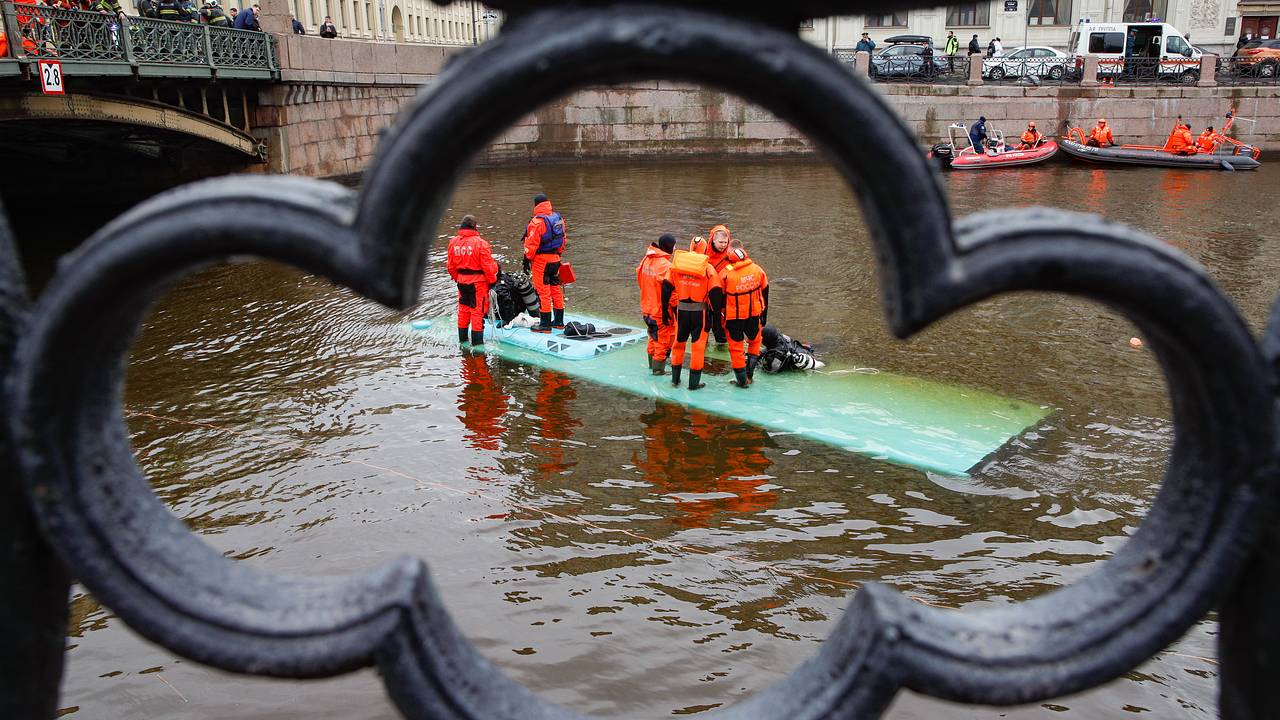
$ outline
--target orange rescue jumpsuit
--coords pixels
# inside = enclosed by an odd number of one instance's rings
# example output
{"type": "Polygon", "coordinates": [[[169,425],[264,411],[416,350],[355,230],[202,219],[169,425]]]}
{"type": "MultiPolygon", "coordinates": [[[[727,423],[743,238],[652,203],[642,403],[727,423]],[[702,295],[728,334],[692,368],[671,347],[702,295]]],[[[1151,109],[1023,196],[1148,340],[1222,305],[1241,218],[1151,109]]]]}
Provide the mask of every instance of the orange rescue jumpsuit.
{"type": "Polygon", "coordinates": [[[1213,152],[1218,144],[1215,138],[1215,133],[1209,130],[1204,130],[1196,140],[1196,146],[1201,150],[1205,152],[1213,152]]]}
{"type": "Polygon", "coordinates": [[[744,254],[743,258],[729,263],[719,277],[719,283],[722,290],[731,362],[739,386],[744,387],[751,382],[762,344],[762,329],[767,321],[768,281],[765,271],[744,254]]]}
{"type": "Polygon", "coordinates": [[[473,229],[463,228],[451,239],[447,247],[447,271],[458,287],[458,326],[460,342],[466,340],[466,331],[469,325],[472,331],[471,341],[475,344],[481,343],[485,317],[488,311],[489,288],[497,280],[498,266],[492,255],[489,243],[473,229]]]}
{"type": "Polygon", "coordinates": [[[701,388],[700,379],[705,357],[706,333],[710,326],[709,301],[713,306],[719,302],[720,290],[715,272],[706,256],[692,251],[676,251],[663,284],[662,308],[665,320],[671,321],[671,311],[675,312],[675,340],[671,349],[672,385],[678,385],[683,367],[686,341],[691,343],[692,353],[690,368],[689,389],[701,388]]]}
{"type": "Polygon", "coordinates": [[[1037,131],[1039,130],[1029,129],[1021,135],[1021,144],[1019,149],[1033,149],[1039,145],[1043,140],[1043,135],[1037,131]]]}
{"type": "MultiPolygon", "coordinates": [[[[715,271],[719,274],[729,262],[728,251],[728,245],[732,238],[729,228],[724,225],[720,224],[712,227],[707,236],[707,245],[706,250],[697,250],[707,255],[715,271]],[[723,231],[726,237],[724,250],[715,251],[715,233],[723,231]]],[[[713,315],[712,330],[716,343],[723,344],[727,341],[723,315],[716,311],[713,315]]]]}
{"type": "Polygon", "coordinates": [[[1111,129],[1106,125],[1099,123],[1090,132],[1087,142],[1088,145],[1103,147],[1114,145],[1114,141],[1111,129]]]}
{"type": "Polygon", "coordinates": [[[538,295],[541,314],[549,314],[553,310],[561,311],[556,314],[562,317],[565,304],[563,289],[560,284],[559,273],[561,255],[567,247],[568,238],[564,220],[553,208],[549,200],[534,206],[533,216],[527,226],[523,242],[525,258],[531,262],[532,283],[538,295]]]}
{"type": "Polygon", "coordinates": [[[1171,133],[1162,150],[1182,155],[1193,154],[1195,151],[1195,142],[1191,135],[1190,131],[1184,126],[1178,125],[1171,133]]]}
{"type": "Polygon", "coordinates": [[[665,362],[674,340],[675,325],[669,322],[663,322],[663,314],[662,286],[671,264],[671,255],[653,243],[648,249],[644,258],[636,270],[637,281],[640,289],[641,310],[648,329],[649,340],[647,350],[652,363],[651,369],[661,369],[656,363],[665,362]]]}

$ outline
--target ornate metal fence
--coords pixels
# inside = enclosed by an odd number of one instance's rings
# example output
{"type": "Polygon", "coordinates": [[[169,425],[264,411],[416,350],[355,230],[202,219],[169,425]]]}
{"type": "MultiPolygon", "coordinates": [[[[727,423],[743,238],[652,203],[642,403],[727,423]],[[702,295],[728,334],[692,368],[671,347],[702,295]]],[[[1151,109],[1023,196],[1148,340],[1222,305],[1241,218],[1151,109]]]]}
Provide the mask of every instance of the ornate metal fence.
{"type": "Polygon", "coordinates": [[[137,74],[207,77],[215,75],[245,79],[253,78],[270,79],[278,76],[279,67],[274,39],[265,33],[138,17],[120,18],[103,13],[55,8],[44,5],[18,4],[5,0],[0,3],[0,14],[8,38],[9,58],[0,56],[0,62],[9,59],[21,62],[49,58],[61,61],[67,74],[106,75],[137,74]]]}
{"type": "Polygon", "coordinates": [[[877,718],[901,688],[957,702],[1003,705],[1041,701],[1090,688],[1126,673],[1180,636],[1211,608],[1221,611],[1222,711],[1231,718],[1267,717],[1274,711],[1276,546],[1272,500],[1277,464],[1274,369],[1280,357],[1280,311],[1258,344],[1230,301],[1199,266],[1155,238],[1094,216],[1041,209],[1007,209],[956,220],[916,140],[868,83],[795,35],[796,17],[852,12],[862,4],[804,0],[743,16],[731,0],[667,5],[495,2],[512,15],[502,35],[453,62],[387,131],[359,192],[329,182],[285,177],[211,180],[151,199],[102,229],[64,263],[28,313],[11,241],[0,228],[0,350],[4,350],[5,480],[0,486],[0,578],[3,584],[0,717],[51,718],[59,682],[68,577],[74,577],[139,634],[189,659],[234,672],[311,679],[377,665],[391,698],[407,718],[574,718],[528,691],[482,658],[451,620],[422,561],[404,558],[349,579],[301,579],[268,574],[225,557],[189,532],[149,490],[129,448],[120,401],[125,353],[152,297],[175,277],[213,261],[248,253],[294,265],[397,309],[416,303],[429,243],[452,189],[474,154],[544,100],[590,85],[647,77],[709,84],[756,102],[812,137],[853,189],[870,224],[889,325],[902,338],[995,293],[1034,290],[1082,295],[1121,311],[1140,329],[1165,372],[1175,419],[1174,442],[1163,484],[1143,524],[1103,567],[1073,585],[1013,606],[959,612],[924,606],[880,584],[861,589],[819,652],[782,682],[726,710],[726,716],[762,718],[877,718]]]}

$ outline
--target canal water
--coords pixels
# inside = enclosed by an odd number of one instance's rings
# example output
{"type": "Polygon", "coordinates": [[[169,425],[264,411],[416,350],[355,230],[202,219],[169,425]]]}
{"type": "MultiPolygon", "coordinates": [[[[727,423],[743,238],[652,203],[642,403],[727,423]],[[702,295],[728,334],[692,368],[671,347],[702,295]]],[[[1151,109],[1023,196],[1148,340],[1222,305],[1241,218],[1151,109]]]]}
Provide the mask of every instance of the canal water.
{"type": "MultiPolygon", "coordinates": [[[[932,604],[964,609],[1012,603],[1053,591],[1093,570],[1132,535],[1155,496],[1172,436],[1163,378],[1148,353],[1130,348],[1133,327],[1099,305],[1041,293],[1005,296],[959,312],[904,343],[886,333],[868,239],[855,201],[832,170],[818,161],[737,161],[668,164],[626,163],[476,170],[465,177],[452,200],[440,238],[468,211],[510,267],[518,266],[517,240],[536,191],[546,191],[568,219],[577,282],[568,292],[571,308],[636,322],[635,267],[648,243],[665,230],[684,238],[726,222],[772,276],[772,324],[815,345],[833,373],[898,373],[986,391],[1045,406],[1046,418],[964,479],[931,474],[493,357],[467,355],[407,330],[408,320],[449,315],[454,300],[438,244],[433,250],[420,308],[397,314],[289,268],[263,263],[213,267],[181,282],[159,302],[133,349],[125,401],[137,457],[164,503],[222,553],[268,571],[310,575],[354,573],[406,554],[426,559],[453,615],[486,657],[543,696],[577,711],[613,718],[659,717],[721,708],[768,686],[813,654],[861,583],[884,582],[932,604]]],[[[1205,265],[1257,331],[1280,284],[1280,236],[1271,199],[1280,196],[1280,167],[1245,174],[1094,168],[1067,164],[943,177],[956,214],[1032,203],[1092,211],[1148,231],[1205,265]]],[[[243,678],[205,669],[146,642],[77,588],[70,633],[64,713],[79,718],[381,718],[394,716],[374,670],[307,684],[243,678]]],[[[1078,696],[1017,708],[958,708],[903,692],[888,717],[907,718],[1215,717],[1215,623],[1210,616],[1173,647],[1120,679],[1078,696]]],[[[717,377],[703,393],[738,393],[717,377]]]]}

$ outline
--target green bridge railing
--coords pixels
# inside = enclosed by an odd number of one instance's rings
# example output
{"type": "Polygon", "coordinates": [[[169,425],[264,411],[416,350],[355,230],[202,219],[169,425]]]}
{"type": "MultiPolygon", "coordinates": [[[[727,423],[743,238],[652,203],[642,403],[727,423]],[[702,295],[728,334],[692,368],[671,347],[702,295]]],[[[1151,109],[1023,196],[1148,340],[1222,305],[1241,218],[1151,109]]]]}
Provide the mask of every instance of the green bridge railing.
{"type": "Polygon", "coordinates": [[[0,53],[0,76],[22,74],[24,65],[43,59],[60,60],[65,75],[214,78],[271,80],[280,78],[275,39],[268,33],[138,17],[118,17],[103,13],[64,9],[38,4],[16,4],[8,0],[0,0],[0,17],[8,51],[0,53]]]}

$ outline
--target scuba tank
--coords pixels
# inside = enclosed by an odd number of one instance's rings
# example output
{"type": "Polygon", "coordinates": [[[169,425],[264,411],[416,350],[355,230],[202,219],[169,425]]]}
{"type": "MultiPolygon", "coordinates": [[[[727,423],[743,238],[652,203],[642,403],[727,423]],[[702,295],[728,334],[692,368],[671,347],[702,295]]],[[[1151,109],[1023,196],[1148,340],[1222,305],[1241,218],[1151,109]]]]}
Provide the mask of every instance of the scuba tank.
{"type": "Polygon", "coordinates": [[[540,311],[540,302],[536,291],[529,277],[523,273],[515,274],[509,276],[514,282],[517,295],[523,303],[525,310],[536,317],[540,311]]]}

